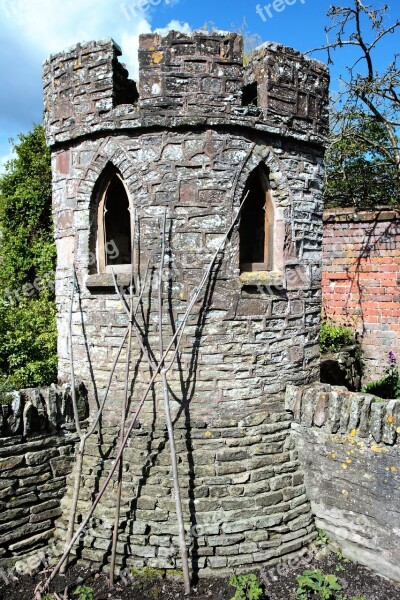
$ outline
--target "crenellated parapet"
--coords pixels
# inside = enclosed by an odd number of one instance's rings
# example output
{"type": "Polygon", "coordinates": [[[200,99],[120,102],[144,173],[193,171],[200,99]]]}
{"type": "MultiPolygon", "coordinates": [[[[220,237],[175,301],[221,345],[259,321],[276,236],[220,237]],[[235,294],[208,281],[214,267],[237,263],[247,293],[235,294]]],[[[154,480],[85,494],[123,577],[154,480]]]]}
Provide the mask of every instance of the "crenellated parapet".
{"type": "Polygon", "coordinates": [[[236,33],[194,32],[191,36],[171,30],[165,38],[157,34],[143,34],[139,40],[139,93],[135,82],[129,79],[128,72],[118,59],[122,52],[112,39],[81,44],[65,52],[52,56],[44,65],[45,127],[49,144],[53,145],[101,132],[160,127],[215,126],[244,127],[324,145],[328,129],[328,95],[329,75],[325,65],[305,57],[297,51],[272,43],[266,43],[256,50],[247,66],[243,67],[243,38],[236,33]]]}
{"type": "Polygon", "coordinates": [[[76,136],[76,132],[81,135],[90,134],[111,116],[114,109],[121,104],[134,105],[137,101],[138,95],[135,82],[128,79],[128,71],[117,59],[122,53],[118,45],[111,39],[101,41],[79,44],[68,50],[51,56],[44,64],[43,73],[44,99],[44,124],[49,141],[65,141],[76,136]]]}

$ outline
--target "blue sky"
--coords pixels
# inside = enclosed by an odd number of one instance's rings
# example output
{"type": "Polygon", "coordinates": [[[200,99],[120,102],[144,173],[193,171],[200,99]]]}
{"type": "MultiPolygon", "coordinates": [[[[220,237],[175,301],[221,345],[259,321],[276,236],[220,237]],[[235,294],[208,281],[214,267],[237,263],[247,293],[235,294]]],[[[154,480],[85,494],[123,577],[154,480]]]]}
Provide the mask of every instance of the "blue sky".
{"type": "MultiPolygon", "coordinates": [[[[193,29],[201,29],[205,22],[213,22],[217,28],[225,30],[240,28],[245,18],[249,32],[259,34],[263,41],[276,41],[303,51],[310,49],[325,43],[324,26],[327,22],[326,11],[331,2],[327,0],[285,0],[277,0],[280,11],[275,10],[267,0],[159,0],[0,0],[0,90],[0,170],[12,151],[8,139],[17,136],[18,132],[30,130],[33,122],[40,122],[42,117],[41,66],[50,53],[59,51],[79,41],[112,37],[121,45],[123,52],[122,60],[126,63],[134,79],[137,75],[137,51],[138,35],[159,28],[174,28],[189,32],[193,29]]],[[[376,58],[384,65],[399,47],[398,35],[395,43],[394,36],[376,58]]],[[[337,55],[338,61],[332,71],[332,89],[338,88],[338,76],[345,71],[345,56],[341,61],[337,55]]],[[[391,19],[400,18],[400,1],[391,0],[391,19]]],[[[384,4],[379,0],[370,0],[375,7],[384,4]]],[[[315,57],[325,60],[325,54],[321,53],[315,57]]],[[[346,0],[335,0],[342,4],[346,0]]]]}

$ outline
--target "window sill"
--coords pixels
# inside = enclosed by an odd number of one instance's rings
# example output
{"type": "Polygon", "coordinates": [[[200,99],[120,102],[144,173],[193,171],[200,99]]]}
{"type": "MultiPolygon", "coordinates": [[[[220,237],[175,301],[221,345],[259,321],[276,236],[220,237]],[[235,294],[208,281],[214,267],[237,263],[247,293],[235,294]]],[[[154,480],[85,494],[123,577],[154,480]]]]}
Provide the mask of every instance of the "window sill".
{"type": "Polygon", "coordinates": [[[265,285],[277,287],[282,288],[284,287],[284,274],[280,271],[245,271],[240,274],[239,280],[242,286],[260,286],[265,285]]]}
{"type": "MultiPolygon", "coordinates": [[[[108,288],[115,289],[112,273],[103,273],[99,274],[93,274],[88,276],[86,280],[86,287],[90,289],[91,288],[108,288]]],[[[118,285],[124,287],[128,287],[130,284],[131,277],[130,273],[115,273],[116,280],[118,285]]]]}

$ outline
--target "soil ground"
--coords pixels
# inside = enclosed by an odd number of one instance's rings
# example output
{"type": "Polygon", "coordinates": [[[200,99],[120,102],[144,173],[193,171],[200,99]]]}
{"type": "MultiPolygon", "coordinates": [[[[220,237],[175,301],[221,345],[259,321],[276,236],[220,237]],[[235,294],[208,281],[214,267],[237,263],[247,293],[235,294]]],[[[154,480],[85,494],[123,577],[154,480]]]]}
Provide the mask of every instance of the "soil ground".
{"type": "MultiPolygon", "coordinates": [[[[274,567],[264,571],[261,578],[264,582],[265,600],[295,600],[297,584],[296,578],[307,568],[320,569],[326,574],[335,574],[343,589],[341,593],[346,600],[352,600],[354,596],[364,596],[365,600],[400,600],[400,585],[396,585],[378,576],[365,568],[345,560],[331,551],[326,550],[314,557],[310,563],[300,562],[294,566],[280,568],[274,567]]],[[[229,583],[229,579],[211,579],[201,580],[193,587],[191,596],[184,597],[182,581],[176,580],[134,578],[126,586],[120,582],[110,591],[106,575],[89,573],[73,567],[65,576],[59,576],[53,584],[52,591],[57,591],[62,598],[66,586],[69,586],[68,599],[76,599],[80,597],[72,594],[77,585],[83,585],[93,588],[95,600],[174,600],[187,598],[187,600],[230,600],[235,595],[235,590],[229,583]]],[[[33,600],[35,586],[46,577],[46,573],[43,572],[35,576],[24,576],[8,583],[0,580],[0,600],[33,600]]],[[[316,600],[320,596],[309,596],[316,600]]]]}

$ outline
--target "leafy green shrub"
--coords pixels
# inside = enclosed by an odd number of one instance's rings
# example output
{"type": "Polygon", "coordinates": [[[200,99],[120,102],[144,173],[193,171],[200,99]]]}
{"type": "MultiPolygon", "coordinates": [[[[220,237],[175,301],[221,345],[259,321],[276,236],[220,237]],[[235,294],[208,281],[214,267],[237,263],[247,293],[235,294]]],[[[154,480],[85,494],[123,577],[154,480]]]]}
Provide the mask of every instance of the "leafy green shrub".
{"type": "Polygon", "coordinates": [[[257,577],[255,574],[248,574],[250,575],[232,576],[230,579],[230,584],[236,588],[235,594],[231,600],[258,600],[263,598],[264,594],[263,590],[257,577]]]}
{"type": "Polygon", "coordinates": [[[319,546],[325,546],[329,544],[331,542],[330,541],[325,531],[321,529],[318,529],[317,534],[318,532],[318,537],[315,543],[319,546]]]}
{"type": "Polygon", "coordinates": [[[390,351],[388,355],[389,365],[385,370],[383,376],[379,379],[371,382],[367,384],[362,388],[362,392],[373,394],[383,399],[393,399],[400,398],[400,377],[396,361],[396,357],[393,351],[390,351]]]}
{"type": "Polygon", "coordinates": [[[348,327],[340,325],[336,325],[330,322],[323,322],[321,326],[320,339],[320,349],[322,353],[327,352],[336,352],[347,346],[353,345],[356,341],[353,331],[348,327]]]}
{"type": "Polygon", "coordinates": [[[83,586],[79,586],[74,590],[73,595],[75,596],[79,596],[78,600],[93,600],[94,596],[93,595],[93,588],[91,587],[83,586]]]}
{"type": "Polygon", "coordinates": [[[37,125],[31,132],[19,135],[19,142],[14,144],[15,158],[7,163],[5,173],[0,179],[0,228],[1,232],[0,249],[1,262],[0,275],[0,377],[7,378],[14,388],[30,387],[49,384],[56,380],[56,324],[54,294],[55,247],[53,236],[51,201],[51,178],[50,153],[46,145],[42,126],[37,125]]]}
{"type": "Polygon", "coordinates": [[[310,592],[314,597],[318,597],[322,600],[330,600],[335,598],[335,591],[342,591],[342,587],[338,582],[336,576],[331,574],[325,575],[319,569],[315,570],[307,570],[301,575],[297,577],[297,579],[299,586],[296,593],[296,600],[308,600],[310,592]]]}

